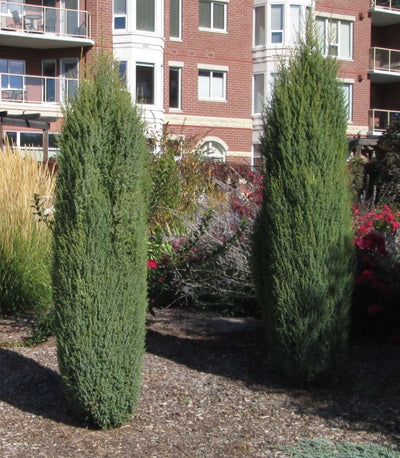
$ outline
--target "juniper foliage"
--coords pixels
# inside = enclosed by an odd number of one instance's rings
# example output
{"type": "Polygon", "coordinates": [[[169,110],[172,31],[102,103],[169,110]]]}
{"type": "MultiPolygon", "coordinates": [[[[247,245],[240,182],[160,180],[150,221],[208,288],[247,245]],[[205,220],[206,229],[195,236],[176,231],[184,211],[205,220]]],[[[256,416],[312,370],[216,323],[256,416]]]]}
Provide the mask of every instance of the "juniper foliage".
{"type": "Polygon", "coordinates": [[[60,147],[54,230],[54,253],[53,280],[58,358],[66,395],[71,410],[88,422],[103,429],[115,427],[126,421],[133,412],[139,395],[145,332],[145,317],[147,306],[146,266],[148,195],[148,153],[143,132],[143,124],[127,90],[122,87],[111,57],[105,54],[99,56],[80,87],[76,97],[65,108],[63,129],[59,143],[60,147]]]}
{"type": "Polygon", "coordinates": [[[262,148],[265,159],[265,175],[262,207],[258,215],[253,236],[253,268],[258,298],[265,318],[270,356],[278,371],[290,382],[300,385],[312,382],[333,374],[344,360],[348,335],[352,272],[352,233],[348,179],[346,171],[346,110],[341,85],[337,78],[337,63],[332,59],[322,57],[312,25],[309,21],[306,36],[287,63],[283,65],[275,84],[272,100],[266,113],[262,148]]]}

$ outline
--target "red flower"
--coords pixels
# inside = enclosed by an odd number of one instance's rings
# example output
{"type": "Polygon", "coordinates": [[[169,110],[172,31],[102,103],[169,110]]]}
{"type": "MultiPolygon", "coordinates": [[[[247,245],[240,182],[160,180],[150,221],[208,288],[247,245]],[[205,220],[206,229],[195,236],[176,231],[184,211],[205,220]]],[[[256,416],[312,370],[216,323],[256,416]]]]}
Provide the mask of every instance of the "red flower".
{"type": "Polygon", "coordinates": [[[166,281],[164,277],[161,277],[158,279],[159,283],[164,283],[166,281]]]}
{"type": "Polygon", "coordinates": [[[157,262],[153,259],[151,259],[147,261],[147,267],[150,269],[156,269],[158,266],[157,262]]]}

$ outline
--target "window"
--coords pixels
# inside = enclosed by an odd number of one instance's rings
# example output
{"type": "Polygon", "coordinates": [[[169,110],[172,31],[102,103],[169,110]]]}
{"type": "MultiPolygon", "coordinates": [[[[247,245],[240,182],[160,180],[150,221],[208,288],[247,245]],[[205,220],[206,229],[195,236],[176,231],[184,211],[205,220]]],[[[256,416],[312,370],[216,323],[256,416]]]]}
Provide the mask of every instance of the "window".
{"type": "Polygon", "coordinates": [[[127,15],[126,0],[114,0],[114,29],[118,30],[122,29],[122,30],[127,28],[127,15]]]}
{"type": "Polygon", "coordinates": [[[215,71],[205,70],[199,69],[198,88],[198,93],[199,99],[208,100],[206,99],[217,100],[226,100],[226,72],[222,71],[215,71]]]}
{"type": "Polygon", "coordinates": [[[290,5],[290,43],[292,46],[296,44],[301,30],[301,6],[299,5],[290,5]]]}
{"type": "Polygon", "coordinates": [[[136,0],[136,29],[139,30],[153,32],[155,31],[155,0],[136,0]]]}
{"type": "Polygon", "coordinates": [[[261,144],[257,143],[258,144],[253,144],[253,149],[252,166],[258,170],[262,171],[263,164],[262,149],[261,144]]]}
{"type": "Polygon", "coordinates": [[[23,9],[22,5],[26,2],[23,0],[6,0],[1,2],[1,12],[7,14],[12,14],[12,11],[17,11],[20,15],[23,13],[23,9]]]}
{"type": "Polygon", "coordinates": [[[173,38],[180,39],[181,37],[181,0],[170,0],[170,37],[173,38]]]}
{"type": "Polygon", "coordinates": [[[255,114],[262,113],[264,110],[264,75],[265,74],[261,73],[259,74],[255,74],[253,78],[253,113],[255,114]]]}
{"type": "Polygon", "coordinates": [[[43,101],[48,102],[56,102],[56,60],[43,60],[42,65],[43,85],[43,101]]]}
{"type": "Polygon", "coordinates": [[[79,68],[79,63],[78,59],[74,58],[67,58],[63,59],[60,59],[60,71],[62,79],[61,82],[61,95],[62,101],[71,100],[74,98],[77,93],[79,82],[78,78],[79,68]]]}
{"type": "Polygon", "coordinates": [[[284,25],[283,16],[283,5],[271,5],[271,44],[279,44],[283,43],[283,29],[284,25]]]}
{"type": "MultiPolygon", "coordinates": [[[[6,131],[5,135],[11,145],[22,149],[27,148],[39,149],[43,148],[43,132],[21,131],[6,131]]],[[[48,133],[48,142],[49,152],[53,150],[53,153],[58,150],[57,139],[58,134],[52,133],[48,133]]]]}
{"type": "Polygon", "coordinates": [[[181,107],[181,68],[177,67],[170,67],[169,72],[169,108],[180,109],[181,107]]]}
{"type": "Polygon", "coordinates": [[[212,160],[221,162],[225,162],[226,158],[226,149],[220,142],[213,140],[208,140],[206,139],[203,143],[201,147],[202,152],[207,158],[212,160]]]}
{"type": "Polygon", "coordinates": [[[137,103],[142,104],[154,104],[154,64],[138,63],[136,66],[136,99],[137,103]]]}
{"type": "Polygon", "coordinates": [[[118,69],[119,77],[124,87],[125,86],[126,88],[127,82],[127,61],[118,61],[117,66],[118,64],[118,69]]]}
{"type": "Polygon", "coordinates": [[[24,83],[25,65],[25,61],[20,60],[16,60],[0,59],[1,90],[1,98],[4,100],[17,100],[22,101],[25,95],[24,92],[24,83]]]}
{"type": "Polygon", "coordinates": [[[353,84],[349,83],[343,83],[342,86],[343,95],[344,95],[345,104],[347,112],[347,120],[350,121],[352,120],[352,102],[353,84]]]}
{"type": "Polygon", "coordinates": [[[226,31],[226,12],[227,6],[225,2],[221,2],[210,0],[200,0],[199,6],[200,28],[219,30],[226,31]]]}
{"type": "Polygon", "coordinates": [[[339,20],[328,18],[317,17],[316,21],[317,23],[317,30],[322,52],[326,56],[332,56],[344,59],[352,59],[352,22],[350,21],[339,20]]]}
{"type": "Polygon", "coordinates": [[[254,46],[261,46],[265,45],[265,6],[254,7],[254,46]]]}

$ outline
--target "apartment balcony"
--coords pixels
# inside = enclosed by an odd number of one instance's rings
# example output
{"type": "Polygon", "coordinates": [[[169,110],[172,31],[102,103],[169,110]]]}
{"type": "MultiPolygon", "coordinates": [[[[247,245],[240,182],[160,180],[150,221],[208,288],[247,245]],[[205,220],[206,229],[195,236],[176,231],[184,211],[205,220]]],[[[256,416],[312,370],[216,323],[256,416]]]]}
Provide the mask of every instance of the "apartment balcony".
{"type": "Polygon", "coordinates": [[[370,68],[369,73],[371,82],[379,84],[385,84],[397,82],[400,82],[400,50],[375,47],[370,49],[370,68]]]}
{"type": "Polygon", "coordinates": [[[0,1],[0,41],[2,46],[6,46],[43,49],[91,46],[95,43],[91,40],[90,17],[88,11],[66,9],[0,1]]]}
{"type": "Polygon", "coordinates": [[[373,25],[378,26],[385,26],[400,23],[400,0],[371,0],[371,5],[370,12],[373,25]]]}
{"type": "Polygon", "coordinates": [[[39,106],[59,106],[75,95],[79,82],[78,78],[55,77],[44,77],[29,75],[24,75],[5,73],[0,73],[0,79],[1,83],[0,90],[0,109],[11,108],[21,110],[25,109],[27,104],[39,106]]]}
{"type": "Polygon", "coordinates": [[[395,120],[400,119],[400,111],[389,110],[377,109],[371,109],[369,113],[370,121],[370,135],[381,135],[389,126],[391,122],[395,120]]]}

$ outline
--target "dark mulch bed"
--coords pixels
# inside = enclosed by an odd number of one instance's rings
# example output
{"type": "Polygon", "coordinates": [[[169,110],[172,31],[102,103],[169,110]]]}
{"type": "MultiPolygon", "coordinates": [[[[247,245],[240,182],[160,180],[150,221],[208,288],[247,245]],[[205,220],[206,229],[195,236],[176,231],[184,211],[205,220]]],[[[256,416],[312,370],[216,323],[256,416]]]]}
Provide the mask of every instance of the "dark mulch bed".
{"type": "Polygon", "coordinates": [[[142,396],[134,416],[126,425],[111,431],[98,431],[87,429],[70,416],[65,405],[57,364],[54,338],[33,348],[13,346],[29,335],[31,322],[26,318],[0,321],[0,456],[5,457],[184,457],[254,457],[289,456],[280,447],[305,438],[324,438],[329,441],[372,442],[383,445],[400,444],[400,346],[368,343],[351,346],[350,365],[339,384],[307,390],[291,389],[280,382],[265,358],[265,342],[263,328],[259,320],[222,318],[178,309],[166,309],[148,317],[147,349],[143,370],[142,396]]]}

